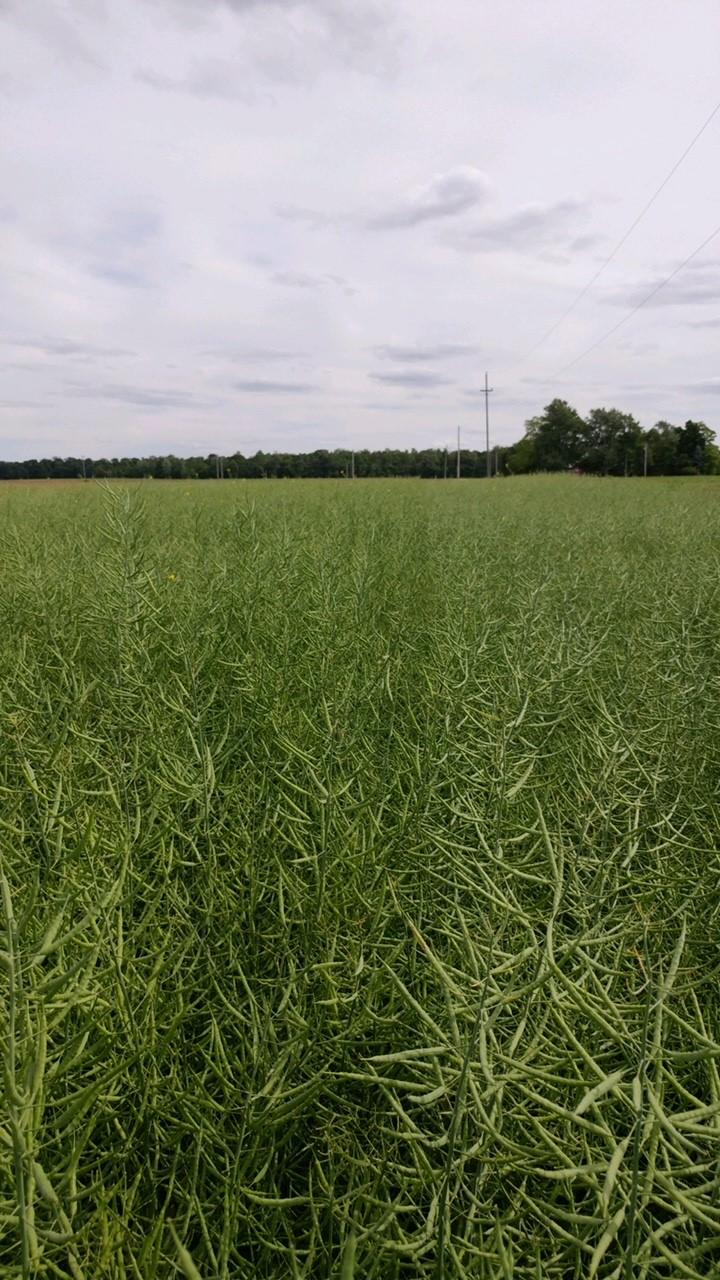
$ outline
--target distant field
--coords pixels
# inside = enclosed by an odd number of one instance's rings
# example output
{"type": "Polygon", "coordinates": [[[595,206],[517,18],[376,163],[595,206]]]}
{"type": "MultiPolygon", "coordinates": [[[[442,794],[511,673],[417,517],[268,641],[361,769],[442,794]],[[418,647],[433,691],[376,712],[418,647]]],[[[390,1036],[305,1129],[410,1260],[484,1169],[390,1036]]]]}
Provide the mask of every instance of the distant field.
{"type": "Polygon", "coordinates": [[[0,1123],[0,1276],[136,1280],[403,1280],[407,1277],[500,1280],[671,1279],[720,1276],[720,480],[604,480],[544,477],[486,481],[44,483],[0,485],[0,824],[3,1113],[0,1123]]]}

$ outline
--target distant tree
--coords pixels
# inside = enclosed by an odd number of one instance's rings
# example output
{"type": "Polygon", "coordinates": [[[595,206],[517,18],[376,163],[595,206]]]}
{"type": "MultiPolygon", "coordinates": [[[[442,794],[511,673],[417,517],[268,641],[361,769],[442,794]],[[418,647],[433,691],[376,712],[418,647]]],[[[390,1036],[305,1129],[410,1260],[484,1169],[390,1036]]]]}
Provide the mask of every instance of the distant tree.
{"type": "Polygon", "coordinates": [[[648,473],[658,475],[672,475],[677,473],[677,446],[679,430],[675,425],[661,419],[645,433],[645,440],[648,450],[648,473]]]}
{"type": "Polygon", "coordinates": [[[548,405],[543,413],[529,420],[526,424],[526,433],[534,441],[534,464],[536,469],[550,471],[565,470],[577,462],[581,446],[583,426],[581,418],[571,406],[562,400],[556,399],[548,405]]]}
{"type": "Polygon", "coordinates": [[[554,399],[546,407],[543,413],[526,421],[526,437],[532,444],[532,469],[550,471],[566,470],[577,465],[582,457],[585,437],[585,424],[579,413],[563,399],[554,399]]]}
{"type": "Polygon", "coordinates": [[[707,444],[705,448],[703,474],[710,475],[720,475],[720,449],[713,441],[707,444]]]}
{"type": "Polygon", "coordinates": [[[639,474],[642,468],[643,435],[641,426],[633,416],[615,409],[596,408],[590,411],[585,422],[585,448],[579,463],[583,469],[598,474],[626,475],[639,474]]]}
{"type": "Polygon", "coordinates": [[[526,433],[520,440],[507,451],[506,462],[507,469],[510,474],[522,474],[535,470],[536,444],[532,435],[526,433]]]}
{"type": "MultiPolygon", "coordinates": [[[[593,409],[585,420],[564,400],[554,399],[539,416],[529,419],[524,436],[511,447],[496,447],[491,454],[491,473],[512,474],[542,470],[566,470],[575,466],[601,474],[642,474],[646,447],[649,474],[720,474],[720,451],[714,442],[714,433],[705,423],[688,420],[681,429],[663,420],[643,434],[635,417],[615,409],[593,409]]],[[[0,479],[77,478],[84,473],[89,478],[216,479],[218,456],[213,454],[183,458],[172,455],[91,459],[71,457],[0,461],[0,479]]],[[[335,478],[348,476],[349,452],[348,448],[298,453],[257,451],[251,458],[237,452],[224,458],[224,474],[228,479],[291,478],[335,478]]],[[[415,476],[429,479],[455,475],[455,451],[434,448],[421,450],[409,449],[356,450],[354,474],[358,477],[388,477],[415,476]]],[[[465,449],[461,450],[461,476],[486,477],[487,457],[483,450],[465,449]]]]}
{"type": "Polygon", "coordinates": [[[678,433],[677,440],[677,458],[678,470],[680,474],[701,474],[706,471],[706,455],[708,446],[712,445],[715,433],[704,423],[688,420],[678,433]]]}

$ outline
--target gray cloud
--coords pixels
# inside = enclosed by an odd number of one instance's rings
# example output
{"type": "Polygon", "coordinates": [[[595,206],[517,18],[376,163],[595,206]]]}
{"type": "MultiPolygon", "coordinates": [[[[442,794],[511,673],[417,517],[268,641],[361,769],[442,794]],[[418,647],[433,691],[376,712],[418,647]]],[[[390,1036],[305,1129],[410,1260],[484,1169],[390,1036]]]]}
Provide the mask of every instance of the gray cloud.
{"type": "Polygon", "coordinates": [[[203,98],[215,98],[228,101],[237,101],[249,104],[258,101],[258,94],[250,86],[241,66],[236,62],[218,58],[202,60],[194,59],[185,75],[172,75],[150,69],[140,68],[135,73],[135,80],[161,92],[178,93],[203,98]]]}
{"type": "Polygon", "coordinates": [[[439,361],[449,358],[461,357],[477,353],[477,347],[469,344],[451,343],[440,343],[435,345],[413,346],[406,346],[390,344],[381,345],[374,348],[374,352],[382,358],[407,363],[421,363],[439,361]]]}
{"type": "Polygon", "coordinates": [[[449,385],[450,380],[440,375],[413,369],[390,372],[374,372],[369,375],[376,382],[392,386],[426,389],[449,385]]]}
{"type": "MultiPolygon", "coordinates": [[[[387,71],[393,65],[401,37],[397,20],[389,6],[380,0],[355,0],[349,5],[346,0],[220,0],[226,7],[237,12],[262,12],[273,8],[294,11],[304,15],[310,32],[322,32],[326,39],[331,40],[336,51],[343,59],[377,73],[387,71]]],[[[304,34],[307,42],[308,30],[304,34]]]]}
{"type": "Polygon", "coordinates": [[[332,213],[293,204],[275,206],[278,217],[305,224],[316,230],[331,226],[353,227],[374,231],[408,229],[420,224],[457,216],[475,207],[487,198],[491,189],[490,181],[483,172],[471,166],[464,165],[433,176],[428,182],[415,187],[385,208],[366,214],[344,212],[332,213]]]}
{"type": "Polygon", "coordinates": [[[345,296],[353,296],[358,292],[342,277],[331,274],[315,275],[308,273],[288,270],[274,273],[271,277],[273,282],[285,287],[304,289],[315,289],[334,284],[345,296]]]}
{"type": "Polygon", "coordinates": [[[172,408],[191,409],[195,408],[200,409],[210,408],[218,404],[217,399],[179,390],[125,386],[118,384],[103,384],[96,387],[72,386],[72,394],[77,397],[113,401],[142,408],[163,410],[172,408]]]}
{"type": "Polygon", "coordinates": [[[46,406],[44,401],[26,399],[28,400],[15,399],[17,400],[0,400],[0,409],[6,410],[21,409],[44,409],[46,406]]]}
{"type": "Polygon", "coordinates": [[[301,223],[316,229],[322,228],[342,223],[351,223],[353,219],[346,215],[338,215],[328,214],[311,208],[289,204],[280,204],[275,207],[275,212],[278,217],[290,221],[301,223]]]}
{"type": "Polygon", "coordinates": [[[347,281],[344,277],[333,274],[327,274],[324,279],[333,284],[347,297],[356,296],[359,291],[347,281]]]}
{"type": "MultiPolygon", "coordinates": [[[[716,303],[720,294],[720,265],[711,262],[692,264],[677,277],[659,290],[645,305],[655,307],[716,303]]],[[[643,301],[666,277],[667,273],[630,286],[614,290],[605,295],[605,301],[613,305],[631,307],[643,301]]]]}
{"type": "Polygon", "coordinates": [[[250,379],[233,382],[233,386],[238,390],[255,394],[307,394],[318,389],[315,385],[302,382],[292,382],[257,379],[250,379]]]}
{"type": "Polygon", "coordinates": [[[144,289],[151,287],[152,283],[150,276],[138,268],[132,269],[103,264],[95,264],[89,267],[90,274],[99,279],[104,280],[109,283],[119,285],[123,287],[144,289]]]}
{"type": "Polygon", "coordinates": [[[367,401],[363,402],[363,407],[370,410],[383,413],[388,412],[416,412],[416,406],[406,400],[389,402],[381,401],[367,401]]]}
{"type": "Polygon", "coordinates": [[[63,338],[55,339],[47,339],[28,337],[1,337],[0,341],[5,345],[37,351],[50,356],[77,356],[87,360],[95,358],[132,356],[136,353],[126,347],[107,347],[85,342],[63,338]]]}
{"type": "Polygon", "coordinates": [[[661,346],[657,342],[651,341],[640,341],[630,339],[623,341],[618,341],[615,348],[620,351],[626,351],[633,356],[638,357],[661,351],[661,346]]]}
{"type": "Polygon", "coordinates": [[[303,272],[287,270],[273,273],[270,277],[273,283],[286,287],[305,289],[313,289],[318,288],[322,281],[320,277],[303,272]]]}
{"type": "Polygon", "coordinates": [[[597,248],[602,244],[606,242],[607,237],[599,234],[591,233],[585,233],[577,236],[570,241],[567,247],[571,253],[575,253],[597,248]]]}
{"type": "Polygon", "coordinates": [[[705,395],[720,395],[720,377],[713,379],[709,379],[687,384],[686,389],[691,392],[698,392],[705,395]]]}
{"type": "Polygon", "coordinates": [[[211,2],[237,12],[243,12],[273,7],[286,10],[295,9],[310,8],[332,21],[355,28],[364,27],[373,16],[379,22],[383,16],[380,5],[361,0],[355,5],[356,12],[347,12],[340,0],[209,0],[211,2]]]}
{"type": "MultiPolygon", "coordinates": [[[[45,271],[36,267],[36,259],[67,277],[73,273],[82,273],[107,283],[135,289],[147,289],[159,281],[161,270],[169,264],[165,245],[165,225],[157,211],[145,202],[115,204],[102,196],[86,203],[64,190],[64,175],[54,174],[60,181],[60,189],[56,193],[56,211],[42,220],[41,202],[36,202],[35,214],[20,227],[9,227],[11,232],[23,237],[23,274],[33,274],[46,279],[45,271]],[[73,216],[57,216],[69,207],[73,207],[73,216]]],[[[76,278],[72,286],[81,298],[87,289],[87,281],[76,278]]],[[[53,167],[54,157],[44,161],[48,174],[53,167]]]]}
{"type": "Polygon", "coordinates": [[[256,362],[293,361],[304,358],[306,354],[302,351],[277,348],[249,347],[244,349],[227,347],[216,347],[203,350],[199,354],[235,362],[256,362]]]}
{"type": "Polygon", "coordinates": [[[429,221],[455,216],[472,208],[487,198],[490,190],[489,180],[483,172],[470,166],[459,166],[454,169],[434,176],[429,182],[410,191],[395,204],[382,211],[366,218],[365,225],[370,230],[387,230],[407,228],[429,221]]]}
{"type": "Polygon", "coordinates": [[[163,244],[164,224],[156,210],[144,204],[119,204],[94,209],[92,220],[82,216],[70,227],[50,231],[47,238],[54,250],[61,255],[67,265],[74,265],[99,280],[126,288],[143,289],[151,287],[159,276],[162,259],[159,250],[163,244]]]}
{"type": "Polygon", "coordinates": [[[310,83],[339,64],[370,75],[387,77],[395,71],[402,37],[397,16],[378,0],[307,0],[166,0],[166,8],[182,20],[205,26],[224,11],[236,14],[242,39],[231,61],[217,60],[214,64],[196,63],[185,76],[168,76],[154,70],[143,69],[139,74],[151,87],[189,92],[199,96],[244,97],[258,81],[286,84],[310,83]]]}
{"type": "Polygon", "coordinates": [[[446,235],[446,241],[458,250],[469,252],[490,252],[500,250],[537,253],[540,248],[557,244],[566,247],[577,241],[573,225],[590,211],[586,200],[570,197],[547,204],[537,203],[528,204],[507,215],[486,220],[482,223],[446,235]]]}
{"type": "Polygon", "coordinates": [[[60,55],[65,62],[85,65],[95,69],[103,69],[104,63],[89,46],[79,29],[81,25],[64,16],[56,4],[29,4],[22,0],[6,0],[0,7],[0,16],[5,15],[22,29],[26,31],[41,43],[60,55]]]}

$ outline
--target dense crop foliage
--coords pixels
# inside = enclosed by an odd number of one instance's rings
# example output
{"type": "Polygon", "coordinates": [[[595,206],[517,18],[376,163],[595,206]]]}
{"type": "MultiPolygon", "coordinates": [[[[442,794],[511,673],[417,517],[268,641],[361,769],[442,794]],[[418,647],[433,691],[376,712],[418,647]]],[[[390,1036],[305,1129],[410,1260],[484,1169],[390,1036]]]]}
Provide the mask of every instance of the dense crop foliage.
{"type": "Polygon", "coordinates": [[[718,778],[720,774],[720,489],[714,481],[539,479],[484,482],[344,482],[27,486],[0,490],[1,873],[3,1114],[0,1130],[0,1277],[392,1280],[409,1277],[559,1280],[704,1277],[720,1274],[720,1086],[718,778]]]}

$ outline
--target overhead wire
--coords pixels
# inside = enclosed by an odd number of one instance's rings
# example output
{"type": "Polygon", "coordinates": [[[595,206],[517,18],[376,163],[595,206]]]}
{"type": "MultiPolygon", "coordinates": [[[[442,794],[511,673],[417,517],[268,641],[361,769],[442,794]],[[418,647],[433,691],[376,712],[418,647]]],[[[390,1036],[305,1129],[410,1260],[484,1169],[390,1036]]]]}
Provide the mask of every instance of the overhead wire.
{"type": "Polygon", "coordinates": [[[613,335],[668,284],[720,234],[720,223],[702,243],[677,266],[671,273],[658,283],[629,311],[615,324],[579,354],[559,369],[556,376],[564,373],[578,363],[613,335]]]}
{"type": "Polygon", "coordinates": [[[526,353],[523,359],[527,359],[531,355],[552,336],[587,294],[645,216],[675,174],[720,110],[720,100],[715,106],[654,192],[589,281],[585,284],[562,314],[541,336],[526,353]]]}

